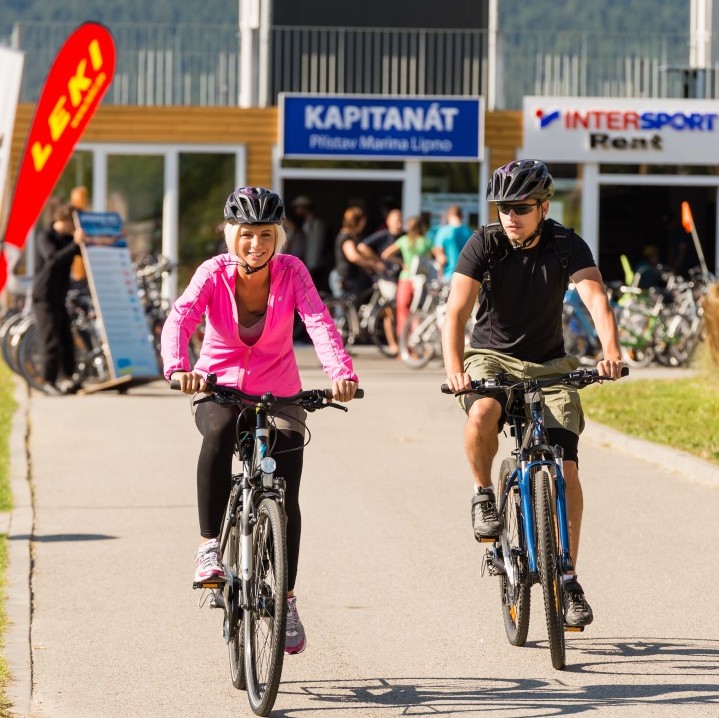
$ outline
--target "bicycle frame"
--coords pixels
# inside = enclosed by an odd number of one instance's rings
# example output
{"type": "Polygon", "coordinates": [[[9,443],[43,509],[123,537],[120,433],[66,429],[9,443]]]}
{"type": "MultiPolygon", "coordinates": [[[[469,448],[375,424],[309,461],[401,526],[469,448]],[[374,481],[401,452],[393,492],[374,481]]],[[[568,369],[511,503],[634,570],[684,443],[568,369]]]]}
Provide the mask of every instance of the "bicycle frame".
{"type": "Polygon", "coordinates": [[[513,453],[517,461],[517,467],[506,482],[500,502],[499,513],[503,516],[511,488],[516,484],[519,488],[522,517],[522,529],[527,551],[528,570],[534,579],[538,572],[535,525],[532,498],[532,476],[543,467],[547,467],[552,478],[556,507],[556,515],[560,546],[560,568],[565,574],[573,568],[569,543],[565,480],[563,472],[563,461],[561,448],[549,446],[544,426],[544,418],[542,398],[542,390],[538,388],[523,395],[523,402],[529,406],[529,422],[523,414],[523,406],[516,399],[511,403],[512,433],[515,437],[516,447],[513,453]],[[522,415],[517,409],[522,410],[522,415]]]}
{"type": "Polygon", "coordinates": [[[241,576],[243,587],[243,594],[246,598],[245,586],[252,576],[254,568],[252,564],[252,527],[256,501],[256,497],[270,497],[282,504],[284,503],[284,481],[274,475],[274,470],[265,472],[262,466],[262,460],[268,456],[270,430],[268,425],[267,410],[261,406],[255,406],[256,419],[251,449],[238,437],[238,452],[242,467],[240,472],[233,475],[231,493],[221,537],[221,551],[224,555],[234,516],[238,515],[238,502],[241,507],[240,519],[241,537],[241,576]]]}

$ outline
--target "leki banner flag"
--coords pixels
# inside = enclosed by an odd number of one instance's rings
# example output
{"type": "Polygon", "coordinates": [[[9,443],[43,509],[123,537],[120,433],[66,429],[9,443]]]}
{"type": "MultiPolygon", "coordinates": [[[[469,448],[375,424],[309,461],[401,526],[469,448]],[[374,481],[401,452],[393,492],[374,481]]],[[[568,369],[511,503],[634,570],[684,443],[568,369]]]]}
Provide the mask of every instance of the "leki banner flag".
{"type": "MultiPolygon", "coordinates": [[[[66,165],[73,150],[112,81],[115,69],[115,46],[109,30],[102,25],[88,22],[78,27],[70,36],[59,51],[49,72],[38,103],[18,175],[4,239],[5,244],[21,248],[66,165]]],[[[4,287],[7,277],[7,264],[4,251],[0,258],[0,291],[4,287]]]]}

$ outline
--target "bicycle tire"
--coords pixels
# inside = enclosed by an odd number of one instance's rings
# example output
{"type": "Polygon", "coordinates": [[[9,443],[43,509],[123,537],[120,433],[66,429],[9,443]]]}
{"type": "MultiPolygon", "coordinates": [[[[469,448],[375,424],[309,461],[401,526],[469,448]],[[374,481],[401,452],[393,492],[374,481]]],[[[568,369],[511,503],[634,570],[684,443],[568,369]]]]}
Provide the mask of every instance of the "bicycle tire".
{"type": "Polygon", "coordinates": [[[349,309],[345,300],[334,298],[325,300],[325,304],[334,323],[345,347],[349,347],[353,345],[357,337],[358,330],[355,328],[353,320],[349,315],[349,309]]]}
{"type": "Polygon", "coordinates": [[[285,520],[284,514],[277,502],[266,497],[259,504],[252,536],[253,574],[247,588],[247,606],[244,610],[245,650],[245,665],[248,699],[253,712],[260,716],[266,716],[273,707],[279,687],[283,663],[287,606],[287,566],[285,520]]]}
{"type": "MultiPolygon", "coordinates": [[[[531,598],[531,588],[526,569],[522,562],[526,554],[523,538],[519,488],[515,484],[508,495],[504,515],[504,527],[501,539],[503,561],[507,572],[500,575],[500,590],[505,631],[510,644],[514,646],[523,646],[527,638],[530,618],[531,598]]],[[[517,467],[515,458],[507,458],[501,463],[498,485],[498,496],[503,496],[505,483],[517,467]]]]}
{"type": "Polygon", "coordinates": [[[18,339],[17,350],[17,362],[20,374],[30,387],[42,391],[44,387],[45,381],[43,375],[43,371],[41,351],[37,337],[37,325],[34,323],[29,325],[18,339]]]}
{"type": "Polygon", "coordinates": [[[230,528],[226,551],[226,563],[230,570],[231,575],[236,579],[233,587],[226,587],[224,594],[225,600],[226,622],[231,683],[239,690],[246,690],[246,681],[244,651],[244,628],[242,619],[240,578],[241,574],[241,535],[238,524],[238,520],[236,517],[230,528]]]}
{"type": "Polygon", "coordinates": [[[29,314],[10,328],[7,349],[6,362],[11,370],[17,375],[22,376],[22,373],[19,362],[19,349],[22,339],[22,337],[29,327],[34,326],[35,322],[35,318],[33,314],[29,314]]]}
{"type": "Polygon", "coordinates": [[[388,318],[394,328],[395,324],[395,317],[393,309],[390,304],[384,304],[377,307],[373,312],[370,319],[370,325],[369,330],[374,344],[385,357],[392,358],[397,356],[396,350],[390,349],[384,324],[386,318],[388,318]]]}
{"type": "Polygon", "coordinates": [[[10,369],[14,371],[13,367],[11,365],[11,360],[9,356],[10,348],[10,342],[12,338],[12,329],[20,323],[24,318],[24,314],[17,312],[6,317],[5,318],[0,326],[0,346],[3,359],[10,369]]]}
{"type": "Polygon", "coordinates": [[[425,367],[436,355],[436,345],[439,329],[434,318],[434,313],[430,314],[421,311],[410,314],[399,338],[400,354],[405,364],[411,368],[417,369],[425,367]]]}
{"type": "Polygon", "coordinates": [[[552,664],[555,669],[562,670],[566,664],[564,634],[563,605],[563,593],[558,563],[554,513],[550,485],[550,477],[546,471],[537,471],[533,477],[534,506],[537,537],[537,554],[539,574],[543,595],[548,637],[552,664]]]}

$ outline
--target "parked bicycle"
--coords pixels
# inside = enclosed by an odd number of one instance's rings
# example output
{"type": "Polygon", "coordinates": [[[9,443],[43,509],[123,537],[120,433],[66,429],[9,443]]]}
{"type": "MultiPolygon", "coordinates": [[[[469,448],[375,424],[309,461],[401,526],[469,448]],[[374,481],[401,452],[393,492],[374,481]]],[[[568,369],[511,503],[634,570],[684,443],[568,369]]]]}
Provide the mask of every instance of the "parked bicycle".
{"type": "MultiPolygon", "coordinates": [[[[236,389],[218,386],[214,374],[207,377],[207,395],[195,402],[212,401],[225,406],[236,405],[242,407],[237,421],[236,453],[241,465],[240,471],[234,474],[220,539],[224,573],[224,581],[196,583],[194,587],[211,591],[210,606],[224,610],[223,637],[229,648],[230,677],[234,686],[247,691],[250,706],[257,715],[266,716],[273,707],[279,687],[283,662],[287,605],[287,557],[284,504],[284,478],[277,476],[270,431],[272,424],[271,410],[296,404],[310,411],[331,407],[347,411],[345,406],[332,402],[331,390],[306,390],[289,397],[276,397],[269,393],[260,396],[250,395],[236,389]],[[242,430],[248,414],[255,414],[254,428],[250,431],[242,430]]],[[[364,392],[358,388],[354,398],[361,398],[364,392]]],[[[173,381],[170,388],[180,389],[179,382],[173,381]]]]}
{"type": "MultiPolygon", "coordinates": [[[[581,369],[552,377],[518,381],[502,371],[492,379],[473,380],[471,392],[496,395],[497,388],[507,390],[506,411],[516,447],[501,464],[498,483],[499,515],[503,518],[504,528],[501,536],[485,554],[483,568],[502,579],[500,588],[505,629],[510,645],[523,646],[527,637],[530,614],[530,589],[533,584],[540,583],[542,588],[552,666],[560,671],[566,665],[564,631],[582,631],[583,627],[571,627],[564,624],[562,575],[573,571],[573,562],[570,550],[562,447],[549,445],[544,422],[543,388],[560,385],[579,389],[593,383],[612,379],[592,370],[581,369]]],[[[446,384],[441,386],[444,393],[452,393],[446,384]]],[[[623,368],[622,376],[628,375],[628,369],[623,368]]]]}
{"type": "Polygon", "coordinates": [[[394,356],[396,353],[387,338],[388,331],[394,331],[395,313],[394,302],[396,291],[396,283],[377,277],[371,287],[358,297],[352,294],[340,298],[334,297],[324,297],[325,303],[336,325],[345,346],[348,350],[361,341],[369,341],[375,344],[384,356],[394,356]]]}

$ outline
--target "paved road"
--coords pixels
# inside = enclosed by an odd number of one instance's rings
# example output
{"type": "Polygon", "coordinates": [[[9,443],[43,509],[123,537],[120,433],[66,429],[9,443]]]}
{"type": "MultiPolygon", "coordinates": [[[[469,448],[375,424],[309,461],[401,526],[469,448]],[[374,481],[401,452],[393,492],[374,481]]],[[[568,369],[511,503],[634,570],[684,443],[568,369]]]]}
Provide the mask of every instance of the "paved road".
{"type": "MultiPolygon", "coordinates": [[[[402,371],[400,363],[359,358],[358,367],[368,398],[352,404],[347,414],[329,410],[311,415],[312,442],[306,451],[302,496],[303,543],[297,591],[310,646],[303,655],[287,659],[274,715],[290,717],[388,717],[415,715],[472,716],[486,711],[499,718],[589,714],[603,717],[719,716],[719,631],[716,620],[718,585],[715,554],[719,490],[608,447],[606,438],[584,440],[582,459],[586,507],[580,575],[597,617],[590,630],[568,638],[567,671],[551,669],[538,587],[533,588],[533,614],[526,648],[512,648],[503,636],[497,579],[478,575],[482,549],[472,538],[469,517],[470,483],[461,450],[462,415],[451,398],[439,394],[440,370],[402,371]]],[[[199,441],[187,400],[159,383],[133,389],[126,397],[112,393],[56,399],[32,395],[29,417],[34,522],[32,548],[31,694],[29,713],[36,718],[164,718],[213,715],[251,715],[244,694],[231,688],[219,612],[199,608],[190,584],[197,538],[194,468],[199,441]]],[[[314,362],[305,358],[305,386],[326,385],[314,362]]],[[[22,505],[10,532],[15,556],[23,542],[22,505]]],[[[25,672],[19,661],[13,696],[23,709],[25,672]]],[[[10,607],[22,619],[22,605],[10,607]]],[[[10,645],[17,658],[16,635],[10,645]]]]}

